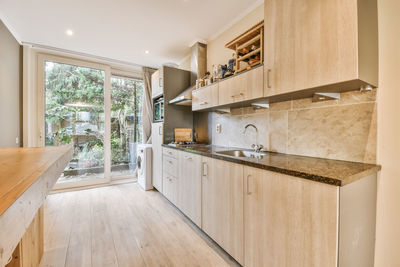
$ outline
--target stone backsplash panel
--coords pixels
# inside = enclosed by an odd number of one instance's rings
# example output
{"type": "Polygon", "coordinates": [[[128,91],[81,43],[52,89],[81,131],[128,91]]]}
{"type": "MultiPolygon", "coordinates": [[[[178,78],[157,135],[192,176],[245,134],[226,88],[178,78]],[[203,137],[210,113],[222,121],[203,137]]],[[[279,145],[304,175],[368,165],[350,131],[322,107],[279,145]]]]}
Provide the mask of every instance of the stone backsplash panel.
{"type": "Polygon", "coordinates": [[[283,102],[271,104],[270,109],[239,108],[234,110],[229,114],[212,113],[212,144],[217,145],[244,148],[250,148],[252,144],[256,142],[263,144],[266,150],[270,151],[307,156],[371,163],[376,163],[377,130],[376,97],[376,90],[368,92],[353,91],[341,94],[341,99],[321,102],[312,102],[311,98],[283,102]],[[243,132],[244,128],[247,123],[254,123],[258,129],[258,135],[253,128],[248,128],[245,134],[243,132]],[[215,130],[218,123],[222,125],[222,132],[217,134],[215,130]]]}

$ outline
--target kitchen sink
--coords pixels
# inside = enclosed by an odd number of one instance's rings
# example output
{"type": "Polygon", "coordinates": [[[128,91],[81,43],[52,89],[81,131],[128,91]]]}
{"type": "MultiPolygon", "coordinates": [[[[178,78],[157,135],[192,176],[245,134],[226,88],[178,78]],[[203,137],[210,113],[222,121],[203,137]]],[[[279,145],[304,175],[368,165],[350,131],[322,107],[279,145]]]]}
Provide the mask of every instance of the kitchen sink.
{"type": "Polygon", "coordinates": [[[227,151],[218,151],[215,153],[220,154],[235,157],[255,158],[257,158],[259,159],[266,155],[266,153],[260,152],[251,151],[245,150],[229,150],[227,151]]]}

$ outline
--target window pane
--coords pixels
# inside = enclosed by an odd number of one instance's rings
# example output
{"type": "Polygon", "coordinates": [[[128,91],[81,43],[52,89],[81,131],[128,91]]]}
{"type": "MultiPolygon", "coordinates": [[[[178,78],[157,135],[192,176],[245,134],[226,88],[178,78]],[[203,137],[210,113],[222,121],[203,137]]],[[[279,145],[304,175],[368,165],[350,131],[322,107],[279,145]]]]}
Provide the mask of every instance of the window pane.
{"type": "Polygon", "coordinates": [[[141,122],[142,109],[143,81],[118,77],[112,77],[111,80],[111,161],[111,172],[113,177],[120,176],[132,177],[135,173],[136,167],[136,152],[137,144],[142,142],[142,120],[141,122]]]}
{"type": "Polygon", "coordinates": [[[104,177],[104,87],[105,75],[104,71],[95,69],[64,64],[47,61],[45,64],[45,106],[46,146],[70,144],[74,145],[74,153],[73,158],[58,181],[58,183],[73,182],[104,177]]]}

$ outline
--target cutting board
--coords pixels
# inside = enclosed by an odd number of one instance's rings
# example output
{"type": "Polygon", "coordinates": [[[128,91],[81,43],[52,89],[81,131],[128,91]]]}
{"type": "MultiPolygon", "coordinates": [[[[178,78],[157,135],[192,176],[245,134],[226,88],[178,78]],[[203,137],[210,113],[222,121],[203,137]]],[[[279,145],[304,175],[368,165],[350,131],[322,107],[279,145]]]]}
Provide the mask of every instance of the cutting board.
{"type": "Polygon", "coordinates": [[[193,141],[192,134],[192,129],[190,128],[175,128],[174,130],[175,138],[175,142],[180,142],[191,141],[189,142],[193,141]]]}

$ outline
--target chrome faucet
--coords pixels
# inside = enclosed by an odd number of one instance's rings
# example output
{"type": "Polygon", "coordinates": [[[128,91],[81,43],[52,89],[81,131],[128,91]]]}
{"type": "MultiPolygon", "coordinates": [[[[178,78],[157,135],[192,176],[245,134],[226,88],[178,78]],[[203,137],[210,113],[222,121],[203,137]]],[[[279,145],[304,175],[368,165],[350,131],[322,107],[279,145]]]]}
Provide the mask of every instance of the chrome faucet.
{"type": "Polygon", "coordinates": [[[257,127],[253,124],[247,124],[244,129],[243,134],[245,134],[248,127],[253,127],[255,129],[256,133],[256,140],[255,144],[252,144],[251,147],[256,151],[254,152],[259,153],[263,147],[264,146],[260,144],[256,144],[258,143],[258,131],[257,127]]]}

